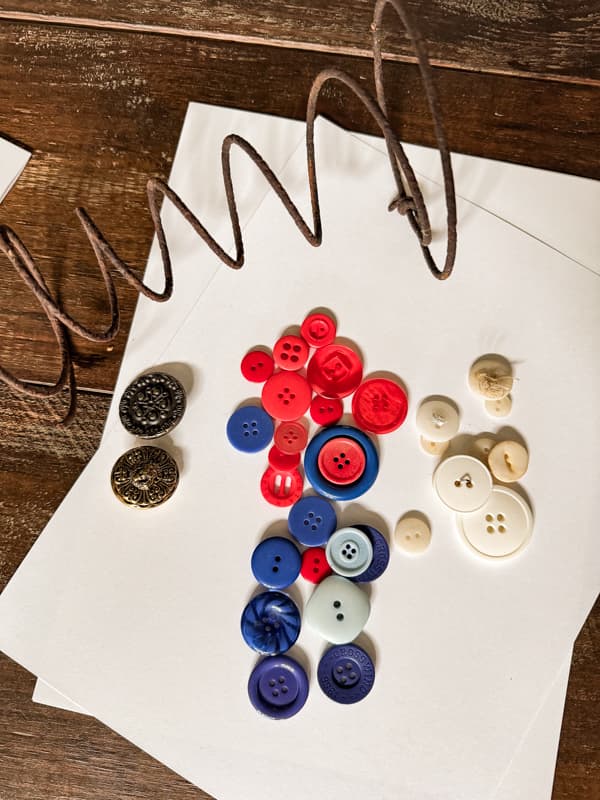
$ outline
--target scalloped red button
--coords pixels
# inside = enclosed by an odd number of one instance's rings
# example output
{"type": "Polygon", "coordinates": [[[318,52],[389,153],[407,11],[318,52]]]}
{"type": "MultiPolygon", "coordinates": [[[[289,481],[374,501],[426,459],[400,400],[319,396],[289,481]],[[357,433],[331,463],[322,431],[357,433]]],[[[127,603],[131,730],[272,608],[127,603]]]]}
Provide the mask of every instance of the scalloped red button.
{"type": "Polygon", "coordinates": [[[399,384],[388,379],[382,378],[373,378],[366,381],[359,386],[352,400],[352,413],[358,425],[362,430],[378,434],[389,433],[399,428],[406,419],[408,407],[408,400],[405,392],[399,384]]]}
{"type": "Polygon", "coordinates": [[[319,313],[315,313],[308,316],[301,325],[301,334],[305,341],[313,347],[318,348],[330,344],[334,341],[336,334],[336,325],[333,319],[325,314],[319,313]]]}
{"type": "Polygon", "coordinates": [[[282,507],[293,505],[302,495],[304,478],[296,468],[291,472],[279,470],[269,466],[262,476],[260,486],[261,492],[265,500],[272,505],[282,507]]]}

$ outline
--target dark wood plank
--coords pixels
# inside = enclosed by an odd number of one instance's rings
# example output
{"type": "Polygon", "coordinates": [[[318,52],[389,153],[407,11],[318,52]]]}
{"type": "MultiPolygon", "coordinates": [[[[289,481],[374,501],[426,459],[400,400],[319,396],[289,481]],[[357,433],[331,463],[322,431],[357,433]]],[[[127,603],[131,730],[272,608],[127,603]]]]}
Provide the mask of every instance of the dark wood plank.
{"type": "MultiPolygon", "coordinates": [[[[597,2],[573,2],[569,0],[530,0],[518,3],[501,3],[482,0],[406,0],[406,4],[418,21],[429,43],[431,57],[438,63],[465,69],[528,75],[545,75],[565,80],[600,81],[600,8],[597,2]]],[[[0,0],[0,15],[33,19],[38,15],[103,26],[139,25],[147,29],[183,34],[193,32],[199,35],[283,45],[358,54],[370,52],[374,0],[355,0],[350,4],[341,0],[288,0],[284,3],[274,3],[270,0],[231,0],[217,3],[204,0],[189,0],[183,5],[165,0],[134,0],[125,4],[116,0],[100,3],[94,0],[0,0]]],[[[392,57],[412,58],[413,54],[397,22],[385,40],[385,51],[392,57]]]]}

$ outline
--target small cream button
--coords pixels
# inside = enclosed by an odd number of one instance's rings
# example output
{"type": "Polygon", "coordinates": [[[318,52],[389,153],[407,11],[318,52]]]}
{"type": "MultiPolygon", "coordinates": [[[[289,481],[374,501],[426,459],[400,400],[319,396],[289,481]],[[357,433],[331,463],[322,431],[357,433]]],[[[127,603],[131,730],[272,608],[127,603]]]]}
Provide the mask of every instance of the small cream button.
{"type": "Polygon", "coordinates": [[[469,386],[474,393],[484,398],[492,400],[501,399],[510,393],[513,385],[512,368],[510,362],[501,355],[483,356],[474,362],[470,369],[468,378],[469,386]]]}
{"type": "Polygon", "coordinates": [[[434,473],[433,480],[434,487],[441,501],[452,510],[465,513],[475,511],[481,507],[488,501],[492,491],[492,477],[487,467],[479,459],[466,455],[456,455],[447,459],[440,464],[434,473]]]}
{"type": "Polygon", "coordinates": [[[497,440],[489,436],[480,436],[474,441],[472,449],[474,455],[486,463],[490,452],[497,442],[497,440]]]}
{"type": "Polygon", "coordinates": [[[457,434],[459,429],[459,414],[455,405],[448,399],[440,397],[425,399],[420,405],[417,411],[416,420],[417,429],[424,439],[434,442],[447,442],[457,434]]]}
{"type": "Polygon", "coordinates": [[[512,396],[509,394],[501,398],[495,399],[489,399],[485,401],[484,406],[487,413],[492,417],[501,418],[508,416],[512,410],[512,396]]]}
{"type": "Polygon", "coordinates": [[[410,554],[415,555],[423,553],[429,546],[431,539],[431,532],[429,527],[425,520],[420,517],[408,514],[399,520],[396,526],[394,534],[394,544],[398,549],[410,554]]]}
{"type": "Polygon", "coordinates": [[[440,442],[433,442],[421,436],[420,439],[420,444],[423,451],[430,455],[438,456],[442,456],[446,451],[450,445],[450,441],[440,442]]]}
{"type": "Polygon", "coordinates": [[[512,483],[524,476],[528,468],[529,460],[528,452],[524,446],[517,442],[513,441],[504,441],[495,445],[490,452],[488,458],[488,464],[492,473],[497,480],[506,483],[512,483]]]}
{"type": "Polygon", "coordinates": [[[485,557],[499,559],[514,555],[523,549],[530,540],[533,527],[533,515],[528,505],[523,498],[511,489],[503,486],[495,486],[487,503],[475,512],[456,515],[459,529],[468,545],[478,554],[485,557]]]}

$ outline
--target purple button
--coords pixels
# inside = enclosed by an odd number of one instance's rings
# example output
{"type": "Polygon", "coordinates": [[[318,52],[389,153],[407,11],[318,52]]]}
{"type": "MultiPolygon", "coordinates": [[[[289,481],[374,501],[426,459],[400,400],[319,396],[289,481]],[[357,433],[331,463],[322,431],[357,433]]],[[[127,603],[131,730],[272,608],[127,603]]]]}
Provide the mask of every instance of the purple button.
{"type": "Polygon", "coordinates": [[[250,676],[248,684],[248,692],[251,703],[259,712],[273,719],[284,719],[295,715],[305,704],[308,694],[308,678],[306,672],[298,662],[287,656],[272,656],[264,659],[256,665],[250,676]]]}
{"type": "Polygon", "coordinates": [[[317,676],[319,684],[324,694],[334,701],[343,704],[352,704],[360,701],[369,693],[374,683],[375,675],[374,665],[370,657],[362,648],[352,644],[345,644],[332,647],[324,654],[318,666],[317,676]]]}
{"type": "Polygon", "coordinates": [[[361,524],[351,525],[367,535],[371,542],[373,550],[373,558],[368,568],[361,574],[351,579],[357,582],[370,582],[374,581],[380,577],[386,569],[389,563],[390,555],[389,546],[385,537],[380,531],[369,525],[361,524]]]}

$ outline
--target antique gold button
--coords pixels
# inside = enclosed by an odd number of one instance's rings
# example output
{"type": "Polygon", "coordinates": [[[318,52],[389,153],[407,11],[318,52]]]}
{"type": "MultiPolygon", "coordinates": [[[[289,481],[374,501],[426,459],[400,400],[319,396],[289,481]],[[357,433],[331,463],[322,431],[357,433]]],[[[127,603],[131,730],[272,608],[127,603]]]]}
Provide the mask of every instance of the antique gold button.
{"type": "Polygon", "coordinates": [[[185,392],[181,384],[173,377],[165,373],[156,372],[142,375],[132,382],[124,391],[119,406],[119,413],[122,424],[129,433],[142,438],[155,438],[168,433],[178,424],[182,417],[186,406],[185,392]]]}
{"type": "Polygon", "coordinates": [[[143,446],[129,450],[118,459],[111,472],[111,485],[114,492],[121,501],[128,505],[140,508],[148,508],[158,506],[167,500],[174,492],[178,484],[179,474],[176,462],[164,449],[152,446],[143,446]]]}

